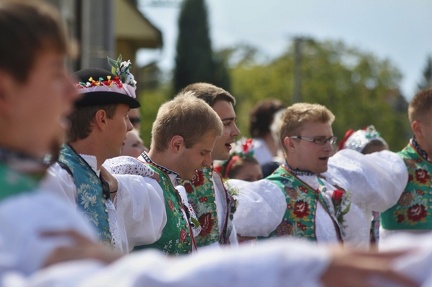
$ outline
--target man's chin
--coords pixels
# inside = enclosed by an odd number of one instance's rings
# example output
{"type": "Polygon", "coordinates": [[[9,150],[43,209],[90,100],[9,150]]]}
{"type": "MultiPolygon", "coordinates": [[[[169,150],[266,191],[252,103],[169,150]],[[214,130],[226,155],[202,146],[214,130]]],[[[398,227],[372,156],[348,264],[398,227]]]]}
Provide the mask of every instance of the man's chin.
{"type": "Polygon", "coordinates": [[[223,153],[214,155],[212,153],[212,157],[213,161],[217,160],[224,161],[228,160],[229,156],[229,153],[224,153],[222,154],[223,153]]]}

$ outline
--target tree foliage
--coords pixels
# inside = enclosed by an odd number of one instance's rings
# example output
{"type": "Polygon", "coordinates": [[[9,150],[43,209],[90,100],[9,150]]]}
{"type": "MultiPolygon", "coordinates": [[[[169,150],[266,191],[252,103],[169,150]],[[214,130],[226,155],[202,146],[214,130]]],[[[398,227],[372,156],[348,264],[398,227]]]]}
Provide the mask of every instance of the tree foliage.
{"type": "Polygon", "coordinates": [[[430,55],[427,59],[427,61],[425,67],[423,71],[423,77],[421,81],[418,85],[418,90],[422,90],[427,88],[431,88],[432,86],[432,58],[430,55]]]}
{"type": "MultiPolygon", "coordinates": [[[[333,41],[320,42],[311,40],[304,42],[301,48],[301,65],[298,70],[301,78],[300,101],[323,104],[329,108],[336,115],[336,120],[333,126],[334,133],[340,140],[348,128],[358,129],[373,124],[382,135],[389,142],[391,150],[398,150],[405,145],[410,135],[410,131],[406,114],[407,102],[400,93],[399,86],[401,75],[397,68],[388,60],[380,60],[372,54],[348,47],[343,42],[333,41]]],[[[231,69],[232,93],[238,99],[237,110],[239,117],[239,126],[243,132],[247,131],[248,112],[255,103],[264,98],[276,98],[281,100],[287,105],[293,104],[295,58],[296,56],[294,46],[290,45],[284,53],[275,59],[263,63],[256,60],[254,53],[249,53],[255,49],[250,47],[246,49],[242,46],[230,49],[226,56],[237,56],[236,62],[231,69]]]]}
{"type": "Polygon", "coordinates": [[[181,8],[178,25],[179,31],[177,42],[173,84],[176,92],[180,90],[189,84],[197,82],[206,82],[214,84],[223,88],[229,89],[229,79],[224,60],[216,54],[213,53],[209,34],[208,17],[207,9],[204,0],[184,0],[181,8]]]}

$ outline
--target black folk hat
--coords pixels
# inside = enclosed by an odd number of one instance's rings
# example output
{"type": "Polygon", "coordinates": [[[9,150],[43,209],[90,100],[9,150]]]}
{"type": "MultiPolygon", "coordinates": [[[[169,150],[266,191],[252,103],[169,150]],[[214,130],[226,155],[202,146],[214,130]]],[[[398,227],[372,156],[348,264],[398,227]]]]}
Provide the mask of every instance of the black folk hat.
{"type": "Polygon", "coordinates": [[[76,107],[111,104],[124,104],[129,105],[130,108],[136,108],[140,107],[140,103],[136,100],[135,87],[122,82],[119,77],[106,70],[94,68],[96,69],[84,69],[73,73],[79,82],[75,85],[79,93],[83,96],[75,102],[76,107]]]}

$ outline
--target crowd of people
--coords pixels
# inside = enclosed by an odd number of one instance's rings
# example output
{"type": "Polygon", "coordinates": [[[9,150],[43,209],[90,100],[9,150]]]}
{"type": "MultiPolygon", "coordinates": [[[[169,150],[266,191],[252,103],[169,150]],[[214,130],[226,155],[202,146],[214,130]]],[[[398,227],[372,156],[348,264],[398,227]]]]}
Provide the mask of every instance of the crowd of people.
{"type": "Polygon", "coordinates": [[[6,39],[0,47],[0,286],[147,286],[152,287],[185,286],[432,286],[430,267],[432,260],[431,176],[432,132],[430,122],[432,111],[432,89],[423,90],[413,97],[408,110],[408,116],[414,135],[402,151],[393,153],[381,134],[371,125],[361,130],[348,130],[337,149],[332,125],[336,118],[328,107],[313,103],[296,103],[287,107],[277,100],[268,100],[258,103],[251,113],[251,138],[238,138],[241,132],[236,125],[235,98],[230,92],[209,83],[194,83],[187,86],[172,99],[161,105],[152,126],[150,148],[145,148],[139,134],[140,104],[135,95],[136,84],[130,61],[110,61],[112,72],[94,66],[71,74],[65,64],[75,54],[57,9],[42,1],[2,0],[0,4],[0,27],[6,39]]]}

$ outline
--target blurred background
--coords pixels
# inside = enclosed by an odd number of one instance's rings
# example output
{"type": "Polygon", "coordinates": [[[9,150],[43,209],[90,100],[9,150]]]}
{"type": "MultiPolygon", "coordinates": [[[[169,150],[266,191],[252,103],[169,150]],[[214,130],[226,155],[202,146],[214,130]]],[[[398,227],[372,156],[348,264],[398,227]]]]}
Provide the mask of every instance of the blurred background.
{"type": "Polygon", "coordinates": [[[411,135],[406,110],[409,101],[420,88],[432,87],[432,16],[432,1],[424,0],[366,0],[362,1],[318,0],[301,1],[273,0],[261,1],[229,0],[46,0],[59,7],[71,34],[80,43],[80,58],[71,64],[73,70],[90,67],[110,68],[105,57],[117,58],[120,53],[124,60],[130,59],[133,64],[133,72],[137,80],[142,119],[141,136],[149,146],[151,125],[160,104],[174,96],[178,90],[190,83],[204,81],[220,86],[231,92],[237,99],[238,124],[244,136],[248,136],[248,122],[250,109],[259,101],[268,98],[279,99],[286,105],[301,101],[320,103],[331,109],[336,116],[333,133],[341,139],[348,128],[357,129],[373,124],[394,151],[401,149],[411,135]]]}

